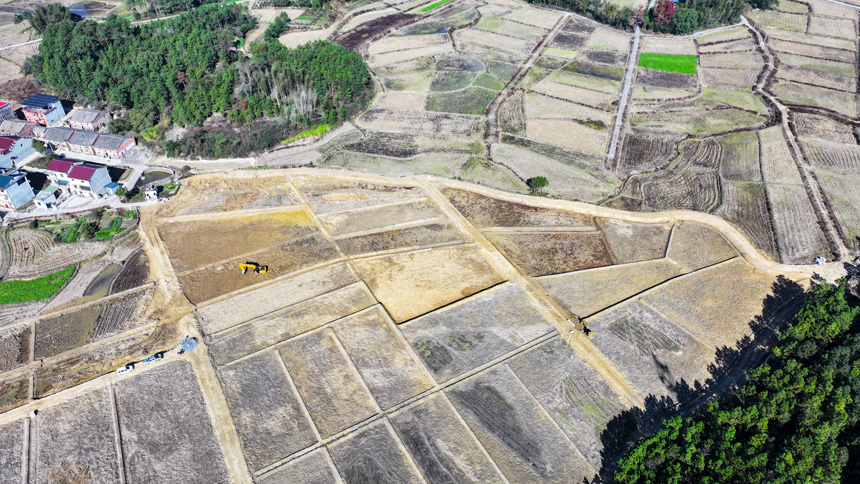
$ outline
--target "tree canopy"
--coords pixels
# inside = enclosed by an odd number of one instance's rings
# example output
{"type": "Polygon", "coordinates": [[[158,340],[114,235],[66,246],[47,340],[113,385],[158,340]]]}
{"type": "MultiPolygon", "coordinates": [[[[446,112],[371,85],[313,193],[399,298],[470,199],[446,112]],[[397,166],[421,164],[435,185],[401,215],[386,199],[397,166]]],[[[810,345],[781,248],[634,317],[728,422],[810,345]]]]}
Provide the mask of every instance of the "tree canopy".
{"type": "Polygon", "coordinates": [[[146,133],[147,140],[157,133],[148,130],[173,123],[186,127],[199,126],[214,113],[220,113],[234,124],[244,124],[265,117],[281,120],[280,135],[262,136],[266,140],[314,123],[332,123],[346,118],[369,101],[372,84],[368,69],[358,54],[326,41],[317,41],[291,50],[279,43],[276,36],[266,35],[265,42],[249,45],[250,59],[235,47],[257,23],[244,6],[232,5],[208,5],[173,18],[137,26],[117,16],[111,16],[101,23],[85,20],[80,22],[62,21],[47,27],[38,55],[29,58],[30,69],[37,79],[68,98],[87,103],[112,106],[126,112],[112,123],[111,130],[118,133],[146,133]]]}
{"type": "Polygon", "coordinates": [[[837,483],[844,477],[854,483],[860,476],[860,380],[860,325],[857,321],[858,309],[847,301],[845,280],[836,285],[825,284],[814,286],[808,294],[805,306],[794,318],[791,326],[779,334],[780,342],[767,363],[747,372],[745,384],[732,396],[712,403],[691,417],[670,419],[655,435],[644,439],[621,459],[615,479],[623,484],[644,483],[837,483]]]}
{"type": "Polygon", "coordinates": [[[42,35],[48,27],[56,23],[64,21],[80,21],[82,16],[72,13],[70,9],[58,3],[48,5],[35,5],[33,13],[27,12],[15,14],[12,21],[16,25],[24,21],[28,21],[32,28],[42,35]]]}

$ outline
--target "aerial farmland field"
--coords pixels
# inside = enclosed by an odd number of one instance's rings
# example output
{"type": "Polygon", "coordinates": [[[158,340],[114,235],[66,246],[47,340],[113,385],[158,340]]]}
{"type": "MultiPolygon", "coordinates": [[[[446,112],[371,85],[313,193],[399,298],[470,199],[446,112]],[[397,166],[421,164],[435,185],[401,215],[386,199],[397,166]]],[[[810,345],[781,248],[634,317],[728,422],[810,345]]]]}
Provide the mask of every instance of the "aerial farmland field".
{"type": "MultiPolygon", "coordinates": [[[[235,101],[206,113],[193,126],[167,119],[136,148],[149,165],[171,167],[178,190],[154,203],[97,199],[104,209],[70,215],[63,209],[31,219],[4,216],[0,234],[0,481],[54,484],[180,482],[194,484],[289,484],[405,482],[573,483],[610,481],[619,455],[665,420],[725,396],[766,356],[803,301],[803,290],[850,274],[860,253],[860,111],[856,1],[784,0],[769,10],[749,8],[725,22],[683,35],[652,31],[651,21],[636,25],[643,0],[612,0],[579,14],[519,0],[395,0],[286,9],[292,29],[278,38],[263,33],[282,9],[232,6],[259,21],[230,51],[243,58],[234,68],[212,62],[212,75],[236,73],[235,101]],[[349,94],[336,100],[316,84],[308,115],[295,110],[297,90],[319,73],[296,70],[279,77],[259,69],[258,59],[297,56],[303,42],[317,40],[352,58],[363,80],[352,84],[353,71],[324,73],[348,86],[349,94]],[[223,145],[218,130],[244,118],[230,136],[272,137],[276,146],[221,159],[167,157],[173,142],[223,145]],[[83,227],[119,218],[125,231],[101,241],[84,235],[83,227]],[[276,122],[290,125],[272,135],[261,128],[276,122]]],[[[8,48],[26,36],[18,27],[0,40],[8,54],[0,78],[25,65],[24,48],[8,48]]],[[[130,126],[139,112],[112,113],[116,127],[130,126]]],[[[24,98],[18,85],[2,84],[8,99],[24,98]]],[[[47,92],[59,92],[42,79],[38,62],[29,67],[47,92]]],[[[189,70],[186,92],[205,85],[189,70]]],[[[3,20],[34,5],[11,5],[3,20]]],[[[27,46],[31,55],[51,47],[27,46]]],[[[177,113],[190,107],[164,104],[177,113]]]]}

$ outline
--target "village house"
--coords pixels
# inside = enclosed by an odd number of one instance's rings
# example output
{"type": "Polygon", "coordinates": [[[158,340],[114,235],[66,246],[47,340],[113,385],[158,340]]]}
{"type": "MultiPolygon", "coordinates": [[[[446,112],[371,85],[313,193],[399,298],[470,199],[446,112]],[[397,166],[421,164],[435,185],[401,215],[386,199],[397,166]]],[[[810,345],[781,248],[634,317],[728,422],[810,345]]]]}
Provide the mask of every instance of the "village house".
{"type": "Polygon", "coordinates": [[[112,183],[106,167],[101,165],[97,165],[69,159],[54,159],[47,167],[46,172],[52,183],[63,189],[69,190],[72,194],[86,196],[94,198],[108,190],[108,186],[112,183]]]}
{"type": "Polygon", "coordinates": [[[7,170],[4,172],[0,170],[0,208],[10,209],[13,210],[19,208],[34,197],[34,193],[30,184],[23,173],[13,170],[7,170]]]}
{"type": "Polygon", "coordinates": [[[12,104],[8,102],[0,102],[0,120],[12,120],[17,118],[12,110],[12,104]]]}
{"type": "Polygon", "coordinates": [[[110,120],[110,116],[108,112],[89,109],[78,109],[73,111],[71,115],[66,119],[65,124],[69,127],[76,129],[94,131],[98,131],[108,124],[110,120]]]}
{"type": "Polygon", "coordinates": [[[98,138],[93,145],[94,154],[109,157],[118,157],[122,156],[136,146],[135,138],[116,135],[104,134],[100,134],[98,138]]]}
{"type": "Polygon", "coordinates": [[[21,103],[23,112],[27,121],[35,122],[45,126],[49,126],[54,123],[61,120],[66,114],[61,102],[57,96],[42,94],[36,94],[21,103]]]}
{"type": "Polygon", "coordinates": [[[38,193],[33,200],[36,207],[43,209],[47,209],[56,208],[58,200],[57,195],[60,189],[55,185],[51,185],[38,193]]]}
{"type": "Polygon", "coordinates": [[[23,138],[27,138],[32,137],[32,134],[35,127],[39,126],[37,123],[15,119],[10,119],[0,122],[0,135],[9,136],[15,136],[23,138]]]}
{"type": "Polygon", "coordinates": [[[0,136],[0,170],[15,167],[21,161],[35,153],[35,149],[32,146],[32,140],[10,136],[0,136]]]}
{"type": "Polygon", "coordinates": [[[55,150],[68,150],[80,153],[84,153],[109,157],[120,157],[136,146],[135,138],[62,127],[40,128],[33,128],[33,136],[44,141],[50,147],[55,150]]]}

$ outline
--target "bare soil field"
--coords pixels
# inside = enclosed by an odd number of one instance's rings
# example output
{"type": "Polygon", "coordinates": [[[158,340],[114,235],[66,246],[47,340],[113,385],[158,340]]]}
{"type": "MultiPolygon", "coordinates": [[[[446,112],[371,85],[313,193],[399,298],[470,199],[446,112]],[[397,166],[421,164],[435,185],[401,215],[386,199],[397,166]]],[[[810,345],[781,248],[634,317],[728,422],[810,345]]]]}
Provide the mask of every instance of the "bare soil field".
{"type": "Polygon", "coordinates": [[[276,469],[260,477],[255,481],[261,484],[313,484],[333,482],[337,482],[337,473],[326,449],[322,448],[311,452],[276,469]]]}
{"type": "Polygon", "coordinates": [[[556,301],[572,315],[584,318],[686,272],[684,267],[668,259],[658,259],[649,261],[611,266],[540,277],[538,281],[556,301]]]}
{"type": "Polygon", "coordinates": [[[4,482],[21,482],[23,478],[22,473],[22,467],[24,451],[24,430],[23,419],[15,422],[0,426],[0,478],[4,482]]]}
{"type": "Polygon", "coordinates": [[[542,226],[550,227],[557,226],[592,228],[594,224],[592,217],[577,213],[552,210],[490,198],[473,192],[450,188],[442,189],[442,192],[456,209],[474,225],[480,228],[503,227],[542,226]]]}
{"type": "Polygon", "coordinates": [[[703,84],[708,86],[732,89],[749,89],[755,82],[757,76],[761,69],[752,68],[748,69],[738,69],[700,68],[698,70],[703,84]]]}
{"type": "Polygon", "coordinates": [[[293,211],[269,214],[246,216],[235,216],[195,221],[168,222],[159,226],[159,234],[169,252],[172,265],[178,273],[252,253],[274,246],[285,241],[309,235],[317,231],[306,211],[293,211]],[[250,233],[257,234],[252,238],[246,237],[250,233]]]}
{"type": "Polygon", "coordinates": [[[13,328],[7,329],[0,332],[0,373],[4,373],[13,370],[30,362],[30,346],[32,335],[32,330],[30,326],[19,326],[13,328]]]}
{"type": "Polygon", "coordinates": [[[680,73],[668,72],[638,67],[636,70],[636,81],[637,85],[658,88],[663,88],[689,90],[694,91],[697,87],[698,80],[697,76],[680,73]]]}
{"type": "Polygon", "coordinates": [[[613,263],[603,235],[599,232],[548,232],[541,233],[514,233],[488,232],[484,234],[512,263],[531,276],[539,276],[609,265],[613,263]]]}
{"type": "Polygon", "coordinates": [[[302,273],[270,284],[253,289],[216,303],[197,309],[196,314],[204,334],[212,334],[275,311],[349,285],[359,281],[345,263],[338,263],[302,273]]]}
{"type": "Polygon", "coordinates": [[[425,197],[421,189],[405,186],[372,184],[345,180],[341,183],[321,182],[309,178],[305,183],[299,183],[298,188],[316,213],[323,213],[367,207],[379,204],[401,202],[425,197]]]}
{"type": "Polygon", "coordinates": [[[436,394],[415,405],[392,415],[390,420],[396,432],[428,482],[447,482],[450,478],[457,482],[475,482],[500,484],[504,482],[493,464],[485,455],[448,400],[441,394],[436,394]]]}
{"type": "Polygon", "coordinates": [[[164,206],[159,211],[159,216],[166,217],[204,213],[214,213],[245,209],[256,209],[292,205],[296,203],[295,195],[290,189],[284,176],[255,177],[253,183],[236,183],[236,174],[217,173],[194,177],[183,181],[183,186],[178,195],[174,198],[175,202],[164,206]]]}
{"type": "MultiPolygon", "coordinates": [[[[180,277],[185,295],[192,303],[197,304],[234,291],[304,269],[322,264],[338,257],[337,248],[318,233],[313,235],[301,238],[255,253],[252,258],[254,262],[270,266],[267,274],[254,274],[250,272],[243,277],[238,265],[249,261],[249,258],[244,256],[186,273],[180,277]]],[[[239,233],[234,233],[234,237],[238,237],[239,233]]]]}
{"type": "Polygon", "coordinates": [[[427,199],[412,202],[339,212],[321,215],[319,219],[332,235],[339,235],[365,231],[398,224],[438,218],[443,216],[436,206],[427,199]]]}
{"type": "Polygon", "coordinates": [[[713,350],[695,338],[684,328],[647,305],[635,301],[620,306],[589,320],[588,324],[595,332],[594,343],[627,377],[643,394],[678,396],[674,390],[675,384],[683,380],[692,386],[697,381],[702,384],[710,376],[706,368],[713,358],[713,350]]]}
{"type": "Polygon", "coordinates": [[[535,91],[581,104],[608,111],[613,109],[613,102],[617,99],[618,95],[610,95],[591,90],[568,85],[555,82],[545,79],[531,87],[535,91]]]}
{"type": "Polygon", "coordinates": [[[461,233],[452,225],[445,223],[432,223],[424,225],[395,229],[386,231],[338,239],[336,243],[345,256],[354,256],[385,252],[397,249],[415,249],[467,242],[461,233]]]}
{"type": "Polygon", "coordinates": [[[527,7],[517,9],[506,15],[504,18],[525,24],[531,25],[545,29],[551,29],[563,15],[557,12],[553,12],[535,8],[527,7]]]}
{"type": "Polygon", "coordinates": [[[745,27],[740,27],[738,28],[715,32],[700,36],[695,39],[696,43],[700,45],[716,44],[733,40],[748,38],[751,38],[751,35],[745,27]]]}
{"type": "Polygon", "coordinates": [[[430,377],[407,349],[407,343],[397,329],[391,319],[379,305],[368,310],[351,315],[334,324],[333,328],[340,342],[366,384],[381,409],[385,410],[431,388],[433,383],[430,377]]]}
{"type": "Polygon", "coordinates": [[[597,222],[607,241],[612,257],[616,264],[621,264],[656,259],[664,256],[671,232],[671,226],[660,224],[644,224],[627,222],[608,218],[599,218],[597,222]]]}
{"type": "Polygon", "coordinates": [[[855,41],[833,37],[810,35],[805,33],[799,32],[768,28],[763,28],[769,38],[773,38],[805,44],[847,50],[854,50],[856,47],[855,41]]]}
{"type": "MultiPolygon", "coordinates": [[[[777,74],[777,78],[806,84],[814,82],[821,87],[843,91],[848,91],[852,92],[856,91],[856,80],[854,75],[840,75],[821,71],[830,66],[819,64],[817,60],[815,64],[804,62],[805,66],[810,66],[815,65],[814,69],[803,67],[793,67],[787,63],[781,67],[777,74]]],[[[832,63],[838,65],[843,63],[832,63]]]]}
{"type": "Polygon", "coordinates": [[[36,471],[35,482],[55,483],[56,482],[104,484],[113,484],[121,482],[114,428],[114,404],[107,389],[99,389],[40,412],[33,437],[37,455],[33,456],[36,461],[36,471]]]}
{"type": "Polygon", "coordinates": [[[385,109],[422,109],[425,105],[427,94],[418,92],[404,92],[388,91],[383,93],[379,93],[374,101],[374,106],[385,109]]]}
{"type": "MultiPolygon", "coordinates": [[[[531,120],[542,118],[554,119],[558,120],[566,118],[572,118],[579,121],[597,125],[610,126],[614,118],[612,114],[602,110],[589,107],[579,104],[568,102],[531,92],[524,96],[524,102],[525,116],[531,120]]],[[[598,136],[606,136],[601,133],[594,133],[598,136]]]]}
{"type": "Polygon", "coordinates": [[[265,352],[233,365],[219,368],[218,376],[230,409],[230,413],[242,443],[245,458],[252,471],[257,471],[317,442],[311,423],[302,412],[300,402],[289,381],[280,358],[276,352],[265,352]]]}
{"type": "Polygon", "coordinates": [[[385,421],[379,421],[367,427],[360,432],[349,436],[329,446],[329,451],[336,467],[345,482],[357,482],[376,483],[386,482],[410,484],[418,484],[424,482],[419,471],[412,464],[393,431],[385,421]]]}
{"type": "Polygon", "coordinates": [[[8,378],[0,381],[0,411],[4,412],[28,403],[30,383],[30,378],[25,377],[23,378],[19,377],[17,378],[8,378]]]}
{"type": "Polygon", "coordinates": [[[400,323],[485,289],[502,281],[477,249],[467,246],[423,250],[357,260],[351,263],[358,275],[367,283],[374,295],[385,307],[396,322],[400,323]]]}
{"type": "Polygon", "coordinates": [[[464,30],[457,30],[453,35],[454,41],[458,46],[461,44],[475,44],[504,52],[518,58],[525,58],[532,51],[535,46],[535,42],[479,30],[477,29],[466,29],[464,30]]]}
{"type": "Polygon", "coordinates": [[[798,136],[802,138],[816,138],[828,142],[852,145],[856,145],[857,143],[852,130],[849,126],[839,123],[826,117],[808,114],[796,114],[794,118],[798,136]]]}
{"type": "Polygon", "coordinates": [[[608,148],[610,133],[606,128],[594,129],[576,121],[553,119],[528,119],[526,126],[526,136],[537,141],[547,143],[601,156],[608,148]]]}
{"type": "Polygon", "coordinates": [[[666,256],[685,267],[686,272],[697,270],[737,256],[736,250],[716,231],[704,225],[691,222],[685,222],[674,226],[666,256]]]}
{"type": "Polygon", "coordinates": [[[363,385],[359,376],[347,356],[340,348],[340,344],[334,332],[329,328],[293,340],[281,348],[279,352],[312,419],[321,436],[327,438],[350,426],[374,415],[377,411],[374,401],[363,385]]]}
{"type": "Polygon", "coordinates": [[[720,162],[720,174],[725,180],[756,182],[762,182],[761,169],[759,159],[759,141],[755,132],[742,132],[723,136],[718,139],[722,148],[720,162]]]}
{"type": "Polygon", "coordinates": [[[703,68],[742,69],[746,69],[761,70],[764,65],[764,61],[761,55],[757,52],[741,53],[736,53],[716,54],[712,54],[700,56],[699,61],[699,65],[703,68]]]}
{"type": "Polygon", "coordinates": [[[594,49],[619,51],[625,53],[629,51],[632,37],[630,34],[623,33],[605,28],[596,27],[586,43],[586,47],[594,49]]]}
{"type": "Polygon", "coordinates": [[[500,365],[457,384],[446,394],[491,457],[509,480],[519,483],[551,483],[566,484],[590,479],[596,471],[585,459],[580,451],[569,442],[547,414],[507,365],[500,365]]]}
{"type": "Polygon", "coordinates": [[[830,253],[829,245],[819,225],[817,217],[802,185],[790,185],[768,184],[767,189],[772,211],[775,232],[781,260],[786,263],[800,264],[807,263],[818,256],[828,257],[830,253]]]}
{"type": "Polygon", "coordinates": [[[175,362],[140,374],[116,384],[115,394],[122,444],[125,472],[129,482],[181,482],[191,484],[218,484],[228,482],[228,477],[223,459],[204,400],[190,364],[186,362],[175,362]]]}
{"type": "MultiPolygon", "coordinates": [[[[90,349],[82,353],[78,353],[55,362],[51,365],[42,366],[36,371],[34,379],[34,397],[41,398],[112,372],[131,361],[139,360],[159,351],[165,351],[175,346],[178,336],[175,329],[170,324],[143,331],[119,340],[90,349]]],[[[26,384],[23,391],[26,392],[26,384]]]]}
{"type": "Polygon", "coordinates": [[[418,35],[389,37],[373,42],[368,48],[368,54],[372,56],[384,53],[398,51],[427,47],[435,45],[449,43],[451,38],[446,34],[431,34],[427,35],[418,35]]]}
{"type": "Polygon", "coordinates": [[[60,269],[94,257],[105,251],[107,247],[106,242],[80,242],[69,244],[54,242],[53,238],[45,232],[27,229],[19,229],[8,232],[8,236],[12,252],[12,259],[6,277],[13,278],[32,278],[54,272],[60,269]]]}
{"type": "Polygon", "coordinates": [[[535,398],[550,415],[588,461],[596,468],[602,467],[601,453],[603,449],[601,435],[610,419],[625,408],[616,395],[600,376],[560,338],[554,338],[513,358],[508,365],[535,398]]]}
{"type": "Polygon", "coordinates": [[[729,347],[734,348],[743,335],[752,333],[750,323],[761,313],[763,300],[770,293],[774,277],[749,266],[739,258],[668,282],[657,291],[646,295],[641,298],[646,304],[672,320],[711,348],[729,347]],[[737,291],[736,287],[744,287],[744,291],[737,291]],[[733,281],[731,285],[724,282],[733,281]]]}
{"type": "Polygon", "coordinates": [[[477,116],[472,115],[436,112],[429,112],[418,110],[401,110],[379,109],[374,108],[367,111],[355,121],[357,125],[369,129],[383,131],[395,131],[413,133],[465,136],[469,136],[479,133],[482,127],[477,116]]]}
{"type": "Polygon", "coordinates": [[[739,52],[751,51],[756,48],[756,44],[751,36],[746,36],[737,40],[713,44],[706,44],[698,47],[698,51],[703,54],[712,53],[739,52]]]}
{"type": "Polygon", "coordinates": [[[756,11],[749,14],[750,19],[754,21],[756,25],[784,30],[788,30],[801,32],[805,32],[807,28],[807,16],[805,15],[782,12],[766,11],[756,11]]]}
{"type": "Polygon", "coordinates": [[[759,183],[750,183],[728,180],[724,180],[722,186],[722,204],[714,213],[728,221],[737,228],[758,248],[774,260],[778,260],[778,253],[767,205],[767,193],[764,185],[759,183]]]}
{"type": "Polygon", "coordinates": [[[133,329],[148,322],[139,317],[152,297],[152,290],[143,290],[103,303],[92,305],[82,309],[38,321],[35,326],[35,354],[37,359],[50,357],[75,348],[104,339],[112,335],[133,329]]]}
{"type": "Polygon", "coordinates": [[[703,135],[716,134],[742,128],[754,127],[762,124],[767,120],[763,117],[741,109],[729,108],[702,112],[659,112],[651,114],[637,114],[631,117],[631,126],[643,130],[657,130],[675,133],[688,133],[692,135],[703,135]]]}
{"type": "Polygon", "coordinates": [[[637,170],[648,170],[662,166],[668,162],[676,153],[675,145],[676,141],[675,136],[662,132],[651,132],[632,129],[623,135],[618,165],[618,169],[622,171],[637,170]]]}
{"type": "MultiPolygon", "coordinates": [[[[817,45],[806,44],[774,38],[768,40],[768,45],[778,52],[814,57],[826,60],[844,62],[853,64],[855,60],[854,52],[847,50],[839,49],[817,45]]],[[[781,61],[783,56],[780,56],[781,61]]]]}
{"type": "Polygon", "coordinates": [[[778,183],[799,185],[803,184],[800,174],[787,144],[781,126],[776,126],[759,131],[761,155],[761,162],[764,179],[768,184],[778,183]]]}
{"type": "Polygon", "coordinates": [[[785,82],[779,81],[773,87],[771,91],[783,101],[793,104],[816,106],[828,109],[850,117],[858,117],[858,106],[855,94],[809,85],[792,82],[785,82]]]}
{"type": "Polygon", "coordinates": [[[809,22],[808,33],[814,35],[823,35],[831,37],[836,37],[854,40],[857,38],[856,29],[854,20],[846,19],[837,19],[814,16],[809,16],[809,22]]]}
{"type": "Polygon", "coordinates": [[[605,171],[603,167],[603,160],[596,156],[524,138],[518,138],[505,135],[502,144],[493,144],[491,151],[493,160],[509,168],[523,180],[539,176],[546,177],[550,184],[545,190],[546,194],[594,203],[610,195],[620,182],[614,175],[605,171]]]}
{"type": "Polygon", "coordinates": [[[113,282],[110,289],[110,294],[113,294],[126,291],[142,285],[150,278],[150,270],[148,258],[144,251],[139,250],[127,260],[113,282]]]}
{"type": "Polygon", "coordinates": [[[207,338],[210,356],[216,365],[223,365],[232,361],[261,350],[372,306],[377,303],[363,282],[358,282],[278,310],[216,334],[207,338]]]}
{"type": "Polygon", "coordinates": [[[554,330],[553,325],[538,313],[523,290],[518,286],[510,282],[467,298],[453,305],[420,317],[400,326],[401,331],[437,381],[442,383],[489,362],[525,344],[554,330]]]}
{"type": "Polygon", "coordinates": [[[860,234],[860,196],[856,189],[858,180],[856,173],[846,174],[842,172],[834,172],[821,169],[818,173],[818,179],[822,188],[832,205],[839,222],[845,230],[850,245],[856,245],[860,234]]]}

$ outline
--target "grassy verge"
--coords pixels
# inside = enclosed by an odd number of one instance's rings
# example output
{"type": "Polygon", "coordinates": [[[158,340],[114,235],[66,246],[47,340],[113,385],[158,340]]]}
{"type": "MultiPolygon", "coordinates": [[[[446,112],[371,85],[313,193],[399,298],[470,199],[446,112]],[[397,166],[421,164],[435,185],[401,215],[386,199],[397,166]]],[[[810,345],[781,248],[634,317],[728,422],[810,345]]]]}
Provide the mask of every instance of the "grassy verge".
{"type": "Polygon", "coordinates": [[[437,2],[435,2],[421,9],[420,12],[427,12],[432,10],[451,1],[452,0],[441,0],[437,2]]]}
{"type": "Polygon", "coordinates": [[[0,282],[0,305],[39,300],[48,298],[52,296],[63,287],[63,286],[75,272],[75,267],[69,267],[59,271],[36,279],[28,280],[17,280],[0,282]]]}
{"type": "Polygon", "coordinates": [[[661,54],[646,54],[641,55],[637,66],[645,68],[669,72],[673,72],[687,74],[696,74],[697,56],[661,54]]]}

